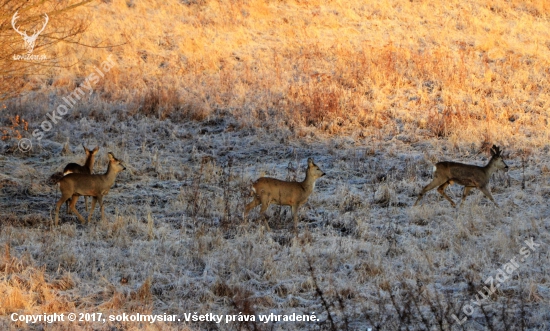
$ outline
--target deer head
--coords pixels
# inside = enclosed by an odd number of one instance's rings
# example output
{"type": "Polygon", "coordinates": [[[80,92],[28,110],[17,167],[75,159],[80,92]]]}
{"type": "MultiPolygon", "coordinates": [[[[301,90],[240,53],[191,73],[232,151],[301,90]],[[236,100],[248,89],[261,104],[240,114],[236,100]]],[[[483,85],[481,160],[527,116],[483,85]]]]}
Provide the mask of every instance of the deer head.
{"type": "Polygon", "coordinates": [[[490,151],[491,153],[493,163],[497,169],[503,169],[504,171],[508,171],[508,167],[504,161],[502,157],[502,150],[498,147],[494,144],[490,151]]]}
{"type": "Polygon", "coordinates": [[[31,36],[27,35],[26,29],[23,33],[16,26],[16,22],[19,17],[17,11],[12,18],[12,26],[16,32],[22,36],[25,42],[25,48],[29,54],[33,52],[35,45],[36,40],[42,31],[43,32],[49,20],[48,14],[44,14],[45,20],[45,21],[42,28],[38,31],[34,30],[32,35],[31,36]]]}

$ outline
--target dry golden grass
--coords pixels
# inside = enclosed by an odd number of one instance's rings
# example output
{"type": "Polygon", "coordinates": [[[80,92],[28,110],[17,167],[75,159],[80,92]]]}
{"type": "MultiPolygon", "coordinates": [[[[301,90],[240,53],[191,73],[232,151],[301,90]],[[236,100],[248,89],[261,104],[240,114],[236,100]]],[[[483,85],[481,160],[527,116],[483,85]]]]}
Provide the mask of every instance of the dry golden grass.
{"type": "MultiPolygon", "coordinates": [[[[102,103],[123,103],[129,114],[141,113],[160,117],[202,119],[221,110],[231,112],[244,126],[260,126],[269,119],[275,119],[276,124],[290,127],[298,137],[308,134],[307,126],[311,126],[330,134],[353,134],[365,137],[378,136],[381,128],[391,126],[391,134],[413,141],[421,137],[444,137],[458,144],[492,142],[508,145],[522,143],[541,147],[548,139],[548,112],[550,94],[547,84],[550,51],[548,19],[550,5],[543,1],[448,1],[443,5],[437,1],[389,1],[366,3],[362,1],[288,1],[282,2],[256,1],[101,1],[77,12],[89,18],[90,26],[81,40],[84,44],[122,46],[84,50],[71,44],[58,45],[52,56],[70,53],[66,63],[79,62],[76,66],[51,72],[50,77],[31,77],[28,83],[43,93],[53,91],[60,95],[70,92],[82,78],[110,54],[115,54],[118,65],[95,88],[102,103]]],[[[37,100],[34,92],[26,100],[37,100]]]]}

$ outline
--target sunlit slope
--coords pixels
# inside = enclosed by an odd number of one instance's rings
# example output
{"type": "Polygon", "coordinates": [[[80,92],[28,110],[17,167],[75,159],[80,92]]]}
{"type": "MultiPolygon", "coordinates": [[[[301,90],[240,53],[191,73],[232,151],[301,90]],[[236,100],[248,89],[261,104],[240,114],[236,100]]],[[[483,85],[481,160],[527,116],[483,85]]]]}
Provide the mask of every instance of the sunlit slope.
{"type": "Polygon", "coordinates": [[[403,139],[413,141],[422,136],[439,136],[466,142],[500,141],[509,143],[516,138],[538,146],[547,140],[549,91],[547,86],[550,50],[550,2],[540,1],[397,1],[303,1],[104,1],[79,12],[90,20],[90,27],[84,37],[84,43],[101,46],[120,45],[115,47],[84,49],[71,44],[59,47],[73,48],[77,65],[54,73],[54,87],[60,93],[73,89],[76,82],[110,53],[116,54],[118,66],[96,88],[103,101],[125,103],[130,111],[165,117],[202,119],[216,110],[229,111],[242,120],[243,125],[259,125],[270,120],[290,128],[300,135],[305,127],[312,126],[329,133],[349,133],[361,136],[384,135],[404,135],[403,139]]]}

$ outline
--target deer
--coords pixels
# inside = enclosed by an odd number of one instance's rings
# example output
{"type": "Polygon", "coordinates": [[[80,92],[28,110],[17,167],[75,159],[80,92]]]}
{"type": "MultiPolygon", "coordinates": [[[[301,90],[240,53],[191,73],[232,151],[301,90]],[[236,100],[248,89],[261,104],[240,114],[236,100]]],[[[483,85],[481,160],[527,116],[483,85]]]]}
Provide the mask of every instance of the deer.
{"type": "Polygon", "coordinates": [[[484,167],[454,162],[439,162],[433,168],[434,174],[432,182],[423,188],[414,205],[415,207],[425,194],[425,193],[437,187],[437,191],[455,207],[455,203],[445,192],[446,187],[451,184],[456,183],[464,187],[461,203],[461,207],[468,195],[473,188],[477,188],[498,207],[499,206],[493,197],[488,187],[488,184],[491,176],[495,171],[500,170],[508,171],[508,167],[504,161],[501,154],[501,149],[494,145],[490,150],[491,158],[484,167]]]}
{"type": "Polygon", "coordinates": [[[295,234],[297,230],[298,218],[298,211],[299,207],[306,203],[314,189],[316,180],[326,175],[314,162],[312,158],[307,158],[308,165],[305,178],[302,182],[290,181],[285,181],[267,177],[261,177],[252,184],[251,195],[255,200],[246,205],[243,216],[244,219],[252,209],[261,204],[260,214],[264,214],[268,207],[273,204],[291,207],[295,234]]]}
{"type": "Polygon", "coordinates": [[[104,220],[104,205],[103,198],[108,194],[110,189],[114,183],[118,173],[126,169],[122,161],[118,160],[111,152],[108,153],[109,161],[107,171],[103,174],[92,174],[72,173],[62,177],[59,183],[62,195],[56,204],[54,223],[57,227],[59,219],[59,207],[71,197],[70,209],[75,213],[83,225],[86,221],[78,212],[75,207],[78,196],[93,196],[92,205],[88,217],[88,224],[90,223],[96,203],[99,202],[101,213],[101,219],[104,220]]]}
{"type": "MultiPolygon", "coordinates": [[[[84,165],[82,166],[76,163],[70,163],[66,165],[63,171],[63,176],[73,173],[92,174],[94,164],[95,160],[95,156],[99,150],[99,146],[98,146],[92,150],[87,149],[82,143],[82,147],[83,147],[86,154],[86,160],[84,165]]],[[[70,214],[69,205],[70,199],[66,201],[67,213],[70,214]]],[[[87,196],[85,196],[85,208],[88,213],[88,205],[87,200],[88,202],[87,196]]],[[[74,199],[78,200],[78,196],[74,199]]]]}
{"type": "Polygon", "coordinates": [[[24,38],[25,46],[28,54],[32,53],[34,49],[37,37],[43,32],[46,27],[47,23],[48,25],[49,18],[47,14],[44,14],[45,21],[42,27],[38,32],[35,29],[32,36],[27,35],[27,31],[21,32],[16,26],[16,22],[19,17],[17,10],[16,12],[12,18],[12,21],[11,21],[13,29],[24,38]]]}

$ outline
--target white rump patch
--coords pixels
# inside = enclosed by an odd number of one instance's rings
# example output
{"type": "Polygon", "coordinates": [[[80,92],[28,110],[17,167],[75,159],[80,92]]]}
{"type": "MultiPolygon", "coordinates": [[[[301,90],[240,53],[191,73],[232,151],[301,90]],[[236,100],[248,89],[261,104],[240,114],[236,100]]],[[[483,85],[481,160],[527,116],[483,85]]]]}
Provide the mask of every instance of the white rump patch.
{"type": "Polygon", "coordinates": [[[433,169],[434,174],[435,173],[437,169],[437,168],[434,164],[433,169]]]}
{"type": "Polygon", "coordinates": [[[65,176],[74,172],[71,171],[69,170],[64,173],[62,174],[65,176]]]}

